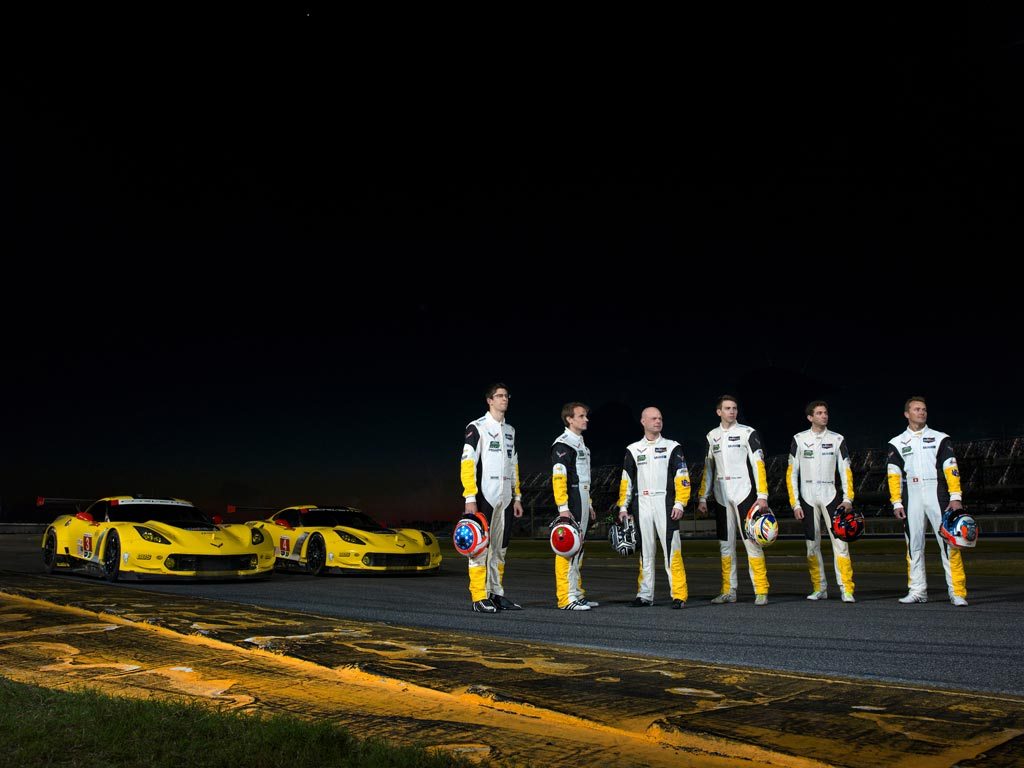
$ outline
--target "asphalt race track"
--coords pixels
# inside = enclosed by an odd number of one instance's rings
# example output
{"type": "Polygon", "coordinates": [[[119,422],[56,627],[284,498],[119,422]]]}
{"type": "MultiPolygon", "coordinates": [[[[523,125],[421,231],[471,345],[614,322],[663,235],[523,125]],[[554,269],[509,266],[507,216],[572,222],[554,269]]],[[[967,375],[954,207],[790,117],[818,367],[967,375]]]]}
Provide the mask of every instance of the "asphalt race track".
{"type": "MultiPolygon", "coordinates": [[[[768,555],[768,573],[772,586],[769,605],[755,608],[744,563],[740,562],[740,603],[715,607],[707,601],[718,592],[718,557],[685,557],[691,598],[685,610],[670,610],[664,571],[658,570],[656,604],[648,609],[628,606],[635,594],[636,560],[591,557],[582,569],[588,599],[602,603],[590,612],[565,612],[555,609],[552,558],[516,559],[513,541],[506,570],[506,594],[523,605],[524,611],[485,615],[470,612],[464,561],[448,555],[437,576],[333,576],[316,578],[300,574],[277,574],[269,581],[249,583],[121,583],[109,586],[113,600],[117,589],[143,589],[404,626],[430,628],[661,657],[825,675],[896,681],[943,688],[1024,695],[1024,579],[974,573],[970,565],[984,556],[980,547],[966,556],[970,606],[956,609],[947,600],[935,550],[928,550],[930,603],[904,606],[896,601],[905,591],[900,575],[856,572],[858,558],[854,550],[857,604],[842,604],[834,585],[826,602],[807,602],[808,581],[802,558],[768,555]]],[[[5,570],[42,574],[37,535],[0,535],[0,556],[5,570]]],[[[100,581],[60,574],[55,579],[100,581]]],[[[831,560],[825,559],[832,585],[831,560]]]]}

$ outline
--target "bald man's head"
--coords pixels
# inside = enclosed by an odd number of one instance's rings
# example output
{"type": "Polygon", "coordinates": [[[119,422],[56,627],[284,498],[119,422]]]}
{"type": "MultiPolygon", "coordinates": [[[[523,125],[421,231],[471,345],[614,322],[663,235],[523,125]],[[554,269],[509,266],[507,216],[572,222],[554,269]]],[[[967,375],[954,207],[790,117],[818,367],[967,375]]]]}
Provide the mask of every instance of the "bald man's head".
{"type": "Polygon", "coordinates": [[[655,407],[646,407],[642,412],[640,421],[645,431],[645,436],[649,439],[654,439],[661,434],[663,426],[663,420],[662,415],[659,409],[655,407]]]}

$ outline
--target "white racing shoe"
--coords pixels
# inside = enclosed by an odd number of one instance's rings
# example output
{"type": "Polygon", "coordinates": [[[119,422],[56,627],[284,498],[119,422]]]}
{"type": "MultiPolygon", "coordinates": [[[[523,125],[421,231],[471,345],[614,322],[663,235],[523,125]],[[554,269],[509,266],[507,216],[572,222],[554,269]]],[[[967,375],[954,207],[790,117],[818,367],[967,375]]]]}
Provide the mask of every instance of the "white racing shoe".
{"type": "Polygon", "coordinates": [[[591,610],[591,606],[584,601],[573,601],[563,608],[561,610],[580,611],[587,611],[591,610]]]}
{"type": "Polygon", "coordinates": [[[907,595],[899,599],[899,603],[905,604],[926,603],[928,597],[909,593],[907,595]]]}

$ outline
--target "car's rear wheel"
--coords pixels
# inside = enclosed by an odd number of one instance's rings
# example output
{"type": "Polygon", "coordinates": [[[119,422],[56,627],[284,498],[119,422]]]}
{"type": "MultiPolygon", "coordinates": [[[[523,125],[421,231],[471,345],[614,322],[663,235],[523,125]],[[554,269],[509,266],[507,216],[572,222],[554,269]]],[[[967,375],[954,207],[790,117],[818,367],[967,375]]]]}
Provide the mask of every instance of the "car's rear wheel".
{"type": "Polygon", "coordinates": [[[47,573],[52,573],[56,570],[57,541],[54,529],[48,529],[45,539],[42,552],[44,568],[47,573]]]}
{"type": "Polygon", "coordinates": [[[307,545],[306,556],[306,562],[308,571],[317,576],[326,574],[326,546],[323,537],[318,533],[312,535],[307,545]]]}
{"type": "Polygon", "coordinates": [[[110,582],[114,582],[118,580],[120,564],[121,551],[119,537],[117,531],[111,531],[107,536],[102,563],[105,578],[110,582]]]}

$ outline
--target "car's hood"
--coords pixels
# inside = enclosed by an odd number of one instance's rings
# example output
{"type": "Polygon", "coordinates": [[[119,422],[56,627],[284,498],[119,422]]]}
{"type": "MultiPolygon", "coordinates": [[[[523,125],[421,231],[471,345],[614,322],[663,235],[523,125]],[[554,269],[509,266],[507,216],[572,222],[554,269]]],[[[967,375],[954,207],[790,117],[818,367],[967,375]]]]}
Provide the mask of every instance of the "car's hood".
{"type": "Polygon", "coordinates": [[[336,526],[333,530],[342,531],[357,537],[371,544],[379,546],[396,546],[401,549],[406,548],[422,548],[424,543],[419,531],[412,529],[390,529],[372,532],[356,528],[344,526],[336,526]]]}
{"type": "Polygon", "coordinates": [[[243,525],[233,525],[229,524],[218,527],[213,530],[190,530],[155,521],[149,521],[142,524],[133,524],[156,531],[173,543],[185,546],[200,546],[211,551],[228,547],[235,551],[239,548],[252,549],[250,529],[243,525]]]}

